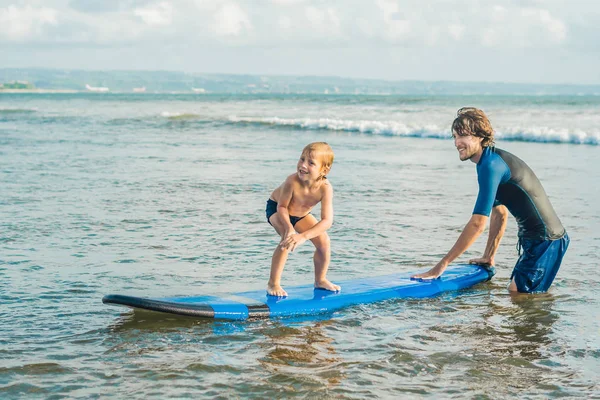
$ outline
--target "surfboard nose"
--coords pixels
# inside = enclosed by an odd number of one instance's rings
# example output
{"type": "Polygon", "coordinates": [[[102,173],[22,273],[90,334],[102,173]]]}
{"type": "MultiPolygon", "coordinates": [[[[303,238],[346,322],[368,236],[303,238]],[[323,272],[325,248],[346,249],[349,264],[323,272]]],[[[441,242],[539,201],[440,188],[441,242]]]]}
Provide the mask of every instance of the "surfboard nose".
{"type": "Polygon", "coordinates": [[[488,273],[488,279],[485,281],[488,281],[492,279],[495,275],[496,274],[496,270],[493,266],[483,265],[477,265],[480,267],[485,271],[488,273]]]}

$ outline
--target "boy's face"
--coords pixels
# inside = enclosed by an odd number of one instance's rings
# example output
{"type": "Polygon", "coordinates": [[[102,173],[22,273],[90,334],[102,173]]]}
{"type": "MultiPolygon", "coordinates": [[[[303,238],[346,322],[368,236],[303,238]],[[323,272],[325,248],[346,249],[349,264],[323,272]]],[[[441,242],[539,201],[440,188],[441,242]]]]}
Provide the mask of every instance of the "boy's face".
{"type": "Polygon", "coordinates": [[[303,153],[300,158],[297,165],[297,173],[300,180],[305,181],[318,180],[323,174],[324,176],[321,159],[316,158],[314,154],[310,154],[303,153]]]}

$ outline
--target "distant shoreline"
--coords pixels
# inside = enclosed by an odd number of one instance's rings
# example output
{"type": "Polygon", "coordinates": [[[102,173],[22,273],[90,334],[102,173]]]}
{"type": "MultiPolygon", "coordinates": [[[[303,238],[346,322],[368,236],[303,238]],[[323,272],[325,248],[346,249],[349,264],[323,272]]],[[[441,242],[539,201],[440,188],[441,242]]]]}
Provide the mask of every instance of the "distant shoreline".
{"type": "Polygon", "coordinates": [[[0,93],[78,93],[81,92],[77,90],[61,89],[6,89],[0,88],[0,93]]]}
{"type": "Polygon", "coordinates": [[[0,95],[5,94],[79,94],[102,95],[148,95],[152,94],[157,95],[161,94],[166,95],[194,95],[199,97],[213,95],[268,95],[277,96],[288,95],[297,96],[297,95],[320,96],[425,96],[441,97],[448,96],[484,96],[482,97],[495,96],[532,97],[561,96],[584,97],[596,97],[600,96],[600,91],[596,92],[571,93],[551,92],[532,92],[482,93],[466,91],[461,93],[457,92],[440,93],[404,92],[373,92],[355,93],[343,92],[337,93],[313,91],[273,91],[269,92],[255,91],[218,91],[204,92],[182,91],[177,90],[169,91],[156,91],[148,92],[122,91],[118,90],[106,92],[99,92],[87,90],[65,89],[6,89],[0,88],[0,95]]]}

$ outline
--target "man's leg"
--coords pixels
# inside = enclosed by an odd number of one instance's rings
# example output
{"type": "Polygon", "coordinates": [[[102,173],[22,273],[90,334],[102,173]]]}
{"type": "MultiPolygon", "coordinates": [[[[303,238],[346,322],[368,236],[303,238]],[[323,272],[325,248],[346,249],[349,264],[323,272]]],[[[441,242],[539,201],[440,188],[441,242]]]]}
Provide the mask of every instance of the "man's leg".
{"type": "Polygon", "coordinates": [[[552,283],[561,265],[563,257],[568,247],[570,240],[567,234],[563,238],[555,240],[544,240],[540,241],[526,240],[522,240],[522,246],[523,252],[516,264],[511,277],[511,282],[508,287],[508,291],[515,291],[523,293],[533,293],[546,292],[552,283]]]}

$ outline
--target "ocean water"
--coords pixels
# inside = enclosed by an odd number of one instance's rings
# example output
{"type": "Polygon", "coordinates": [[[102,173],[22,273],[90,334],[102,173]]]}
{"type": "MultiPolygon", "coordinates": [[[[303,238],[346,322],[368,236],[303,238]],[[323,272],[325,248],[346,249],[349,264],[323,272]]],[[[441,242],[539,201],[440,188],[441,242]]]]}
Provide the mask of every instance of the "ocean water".
{"type": "MultiPolygon", "coordinates": [[[[90,94],[0,94],[0,398],[338,398],[600,398],[600,278],[597,270],[600,247],[600,97],[502,96],[385,96],[90,94]],[[572,241],[556,280],[547,294],[510,296],[505,289],[516,258],[516,224],[511,216],[497,258],[495,279],[466,290],[429,299],[392,301],[348,308],[332,314],[309,318],[231,322],[198,320],[103,305],[100,298],[110,293],[150,296],[195,295],[265,288],[272,252],[279,240],[264,218],[264,205],[271,191],[293,172],[303,146],[312,141],[329,141],[337,156],[329,177],[335,192],[330,276],[331,281],[431,268],[450,248],[470,216],[477,192],[475,165],[459,160],[448,130],[457,108],[474,105],[487,111],[497,132],[497,146],[522,157],[538,174],[572,241]]],[[[283,286],[312,282],[312,246],[307,242],[290,257],[283,275],[283,286]]],[[[485,234],[458,261],[479,256],[485,245],[485,234]]]]}

